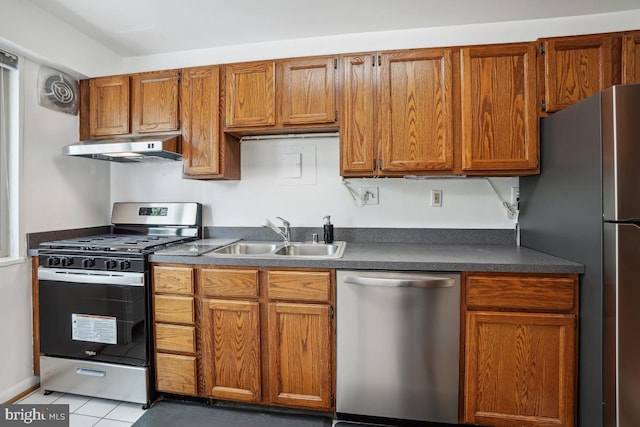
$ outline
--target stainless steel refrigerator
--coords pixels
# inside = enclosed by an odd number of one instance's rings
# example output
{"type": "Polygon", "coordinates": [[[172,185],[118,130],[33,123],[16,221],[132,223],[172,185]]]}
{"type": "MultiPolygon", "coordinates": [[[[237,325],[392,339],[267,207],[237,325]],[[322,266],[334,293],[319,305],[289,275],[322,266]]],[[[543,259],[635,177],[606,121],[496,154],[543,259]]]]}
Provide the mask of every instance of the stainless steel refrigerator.
{"type": "Polygon", "coordinates": [[[640,84],[615,86],[541,120],[541,175],[521,178],[520,185],[521,200],[519,225],[521,245],[584,264],[585,268],[580,287],[579,348],[578,425],[582,427],[640,427],[640,84]]]}

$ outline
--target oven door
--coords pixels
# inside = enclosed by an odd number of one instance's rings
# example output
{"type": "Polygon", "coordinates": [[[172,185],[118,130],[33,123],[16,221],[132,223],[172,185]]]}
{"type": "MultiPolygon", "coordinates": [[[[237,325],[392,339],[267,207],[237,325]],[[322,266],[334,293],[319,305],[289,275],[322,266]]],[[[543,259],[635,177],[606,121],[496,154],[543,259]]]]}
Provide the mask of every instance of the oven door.
{"type": "Polygon", "coordinates": [[[38,271],[39,299],[40,350],[44,355],[141,366],[148,366],[147,323],[145,275],[141,273],[76,270],[40,267],[38,271]]]}

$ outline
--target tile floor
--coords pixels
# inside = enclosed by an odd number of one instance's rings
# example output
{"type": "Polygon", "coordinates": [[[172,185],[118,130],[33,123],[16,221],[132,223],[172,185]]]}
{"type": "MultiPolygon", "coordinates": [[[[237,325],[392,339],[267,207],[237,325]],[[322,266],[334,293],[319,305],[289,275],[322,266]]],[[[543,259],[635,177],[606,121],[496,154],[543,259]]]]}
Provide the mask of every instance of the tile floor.
{"type": "Polygon", "coordinates": [[[54,392],[46,396],[42,390],[38,390],[15,403],[30,404],[69,404],[70,420],[70,427],[129,427],[139,418],[143,415],[144,411],[141,404],[137,404],[97,398],[54,392]]]}

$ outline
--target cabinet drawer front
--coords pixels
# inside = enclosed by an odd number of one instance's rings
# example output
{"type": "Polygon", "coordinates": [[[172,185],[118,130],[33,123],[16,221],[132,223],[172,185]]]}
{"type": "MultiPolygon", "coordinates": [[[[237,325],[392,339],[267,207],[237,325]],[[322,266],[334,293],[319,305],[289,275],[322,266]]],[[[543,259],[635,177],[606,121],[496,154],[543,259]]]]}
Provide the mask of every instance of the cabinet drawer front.
{"type": "Polygon", "coordinates": [[[195,327],[191,326],[184,326],[165,324],[156,324],[155,334],[156,332],[156,349],[158,350],[173,351],[187,353],[195,353],[196,350],[195,345],[195,327]]]}
{"type": "Polygon", "coordinates": [[[469,274],[466,279],[466,298],[467,308],[474,309],[502,309],[527,310],[545,312],[575,312],[577,308],[577,277],[572,275],[554,276],[481,275],[469,274]]]}
{"type": "Polygon", "coordinates": [[[315,272],[299,271],[268,271],[268,295],[269,299],[295,300],[306,301],[329,301],[331,294],[332,273],[329,271],[315,272]]]}
{"type": "Polygon", "coordinates": [[[193,277],[193,270],[191,267],[169,266],[154,266],[153,271],[153,277],[154,291],[160,293],[167,293],[190,294],[194,294],[193,277]]]}
{"type": "Polygon", "coordinates": [[[197,394],[196,380],[197,376],[196,359],[194,356],[186,356],[158,353],[156,354],[156,382],[158,390],[168,392],[179,394],[193,395],[197,394]]]}
{"type": "Polygon", "coordinates": [[[159,322],[175,323],[194,324],[194,298],[191,297],[160,295],[154,295],[154,321],[159,322]]]}
{"type": "Polygon", "coordinates": [[[203,268],[201,271],[201,289],[203,296],[249,297],[258,297],[258,279],[259,269],[238,269],[216,268],[203,268]]]}

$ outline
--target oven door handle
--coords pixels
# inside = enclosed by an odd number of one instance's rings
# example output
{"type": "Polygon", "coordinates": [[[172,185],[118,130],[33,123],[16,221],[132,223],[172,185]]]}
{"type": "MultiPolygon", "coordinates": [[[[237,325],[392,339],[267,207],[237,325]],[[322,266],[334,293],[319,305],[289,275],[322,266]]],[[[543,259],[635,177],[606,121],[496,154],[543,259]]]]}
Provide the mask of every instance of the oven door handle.
{"type": "Polygon", "coordinates": [[[38,267],[38,279],[41,280],[61,282],[78,283],[96,285],[115,285],[138,286],[144,286],[144,273],[120,272],[93,271],[47,268],[49,267],[38,267]]]}

